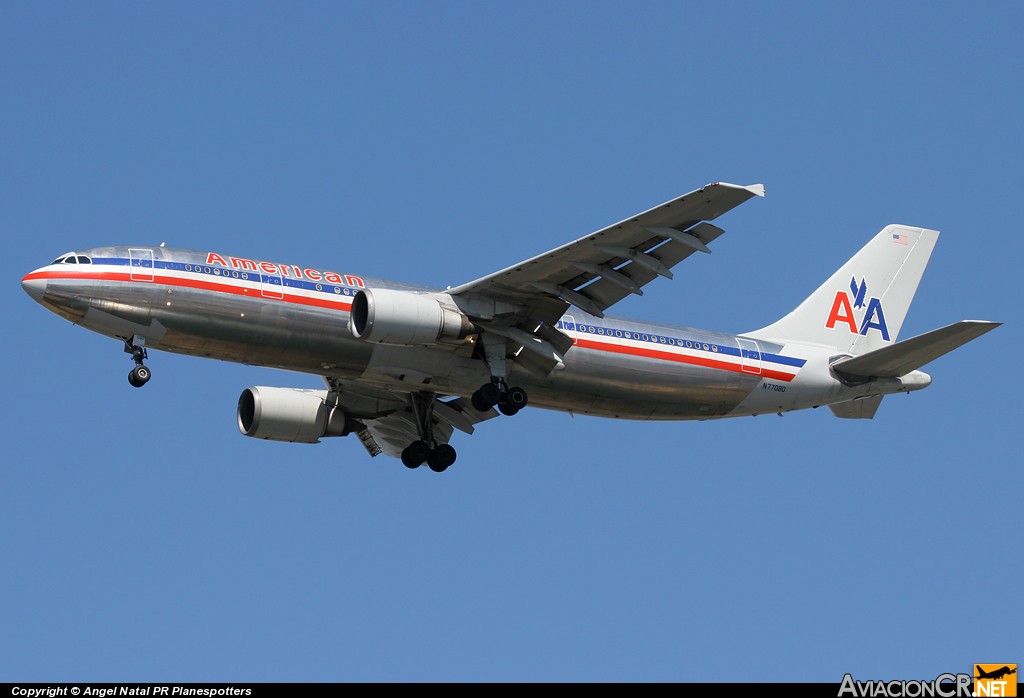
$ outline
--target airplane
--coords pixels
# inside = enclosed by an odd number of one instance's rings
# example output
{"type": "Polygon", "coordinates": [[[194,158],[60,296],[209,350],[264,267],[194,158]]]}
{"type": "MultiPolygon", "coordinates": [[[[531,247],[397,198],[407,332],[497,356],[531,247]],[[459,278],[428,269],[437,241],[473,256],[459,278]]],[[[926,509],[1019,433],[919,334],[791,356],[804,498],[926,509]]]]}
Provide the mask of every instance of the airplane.
{"type": "Polygon", "coordinates": [[[22,278],[28,296],[72,323],[120,341],[135,363],[128,381],[137,388],[149,381],[148,350],[152,349],[319,375],[326,383],[322,390],[261,386],[244,388],[237,403],[237,427],[246,437],[316,444],[323,438],[355,434],[369,454],[399,457],[405,466],[442,472],[457,460],[450,442],[455,429],[471,435],[479,423],[531,406],[570,413],[633,420],[703,420],[786,412],[827,405],[838,418],[872,419],[885,395],[924,389],[932,380],[920,367],[1001,325],[997,322],[966,320],[902,341],[896,340],[939,233],[933,229],[888,224],[793,311],[770,325],[739,335],[615,317],[605,312],[624,297],[643,294],[652,280],[674,278],[672,268],[695,253],[706,253],[724,231],[709,222],[764,192],[764,186],[715,182],[566,244],[473,281],[442,290],[299,265],[160,246],[97,247],[64,254],[22,278]]]}
{"type": "Polygon", "coordinates": [[[1012,668],[1007,665],[1005,665],[998,669],[988,672],[984,671],[976,664],[977,674],[976,679],[989,679],[998,680],[1008,675],[1016,673],[1016,667],[1012,668]]]}

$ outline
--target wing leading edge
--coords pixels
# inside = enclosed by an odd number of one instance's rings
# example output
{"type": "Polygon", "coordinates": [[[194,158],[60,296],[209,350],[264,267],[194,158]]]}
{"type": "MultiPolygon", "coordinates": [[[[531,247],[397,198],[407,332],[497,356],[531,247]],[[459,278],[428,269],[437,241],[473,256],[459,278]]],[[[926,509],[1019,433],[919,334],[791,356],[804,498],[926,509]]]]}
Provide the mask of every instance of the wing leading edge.
{"type": "Polygon", "coordinates": [[[630,294],[642,295],[642,287],[660,275],[672,279],[671,268],[695,252],[711,252],[707,245],[724,232],[708,222],[755,196],[764,196],[764,185],[743,186],[724,183],[712,183],[550,251],[450,290],[453,296],[483,295],[517,304],[529,303],[539,294],[562,302],[563,306],[573,305],[600,318],[605,310],[630,294]]]}

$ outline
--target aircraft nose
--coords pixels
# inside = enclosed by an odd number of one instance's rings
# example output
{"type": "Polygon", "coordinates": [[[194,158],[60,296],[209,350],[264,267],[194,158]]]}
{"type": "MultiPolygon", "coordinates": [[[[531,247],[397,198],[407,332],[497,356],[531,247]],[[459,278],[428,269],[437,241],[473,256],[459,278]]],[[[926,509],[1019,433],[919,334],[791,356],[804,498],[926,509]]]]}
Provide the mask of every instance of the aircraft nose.
{"type": "Polygon", "coordinates": [[[45,278],[39,278],[35,277],[30,273],[21,282],[23,288],[28,295],[36,301],[40,303],[46,291],[47,281],[45,278]]]}

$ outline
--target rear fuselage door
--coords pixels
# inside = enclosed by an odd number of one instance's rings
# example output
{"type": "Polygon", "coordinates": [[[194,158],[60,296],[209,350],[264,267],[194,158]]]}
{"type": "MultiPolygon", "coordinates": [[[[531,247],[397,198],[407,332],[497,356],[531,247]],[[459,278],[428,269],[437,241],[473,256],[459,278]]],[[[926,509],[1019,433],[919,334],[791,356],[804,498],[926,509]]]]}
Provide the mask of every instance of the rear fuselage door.
{"type": "Polygon", "coordinates": [[[761,356],[758,343],[754,340],[742,338],[737,338],[737,342],[739,346],[741,358],[741,372],[757,375],[762,374],[761,356]]]}

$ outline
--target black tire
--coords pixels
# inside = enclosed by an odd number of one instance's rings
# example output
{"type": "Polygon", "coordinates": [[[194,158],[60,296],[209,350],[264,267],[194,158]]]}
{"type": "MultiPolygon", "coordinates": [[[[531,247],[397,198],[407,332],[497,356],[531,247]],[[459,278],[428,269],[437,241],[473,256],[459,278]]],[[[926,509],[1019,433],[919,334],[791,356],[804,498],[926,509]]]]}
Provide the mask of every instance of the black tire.
{"type": "Polygon", "coordinates": [[[430,469],[435,472],[439,473],[445,471],[445,466],[438,460],[433,451],[430,456],[428,456],[427,460],[427,464],[430,469]]]}
{"type": "Polygon", "coordinates": [[[514,407],[503,401],[503,402],[499,404],[498,408],[501,413],[507,416],[513,416],[518,413],[519,409],[514,407]]]}
{"type": "Polygon", "coordinates": [[[132,386],[137,388],[141,387],[147,383],[151,377],[151,371],[146,367],[142,365],[137,365],[129,374],[128,378],[129,382],[132,386]]]}
{"type": "Polygon", "coordinates": [[[471,396],[471,403],[474,409],[480,412],[486,412],[491,409],[492,405],[486,403],[480,396],[478,391],[471,396]]]}
{"type": "Polygon", "coordinates": [[[480,411],[485,411],[493,407],[498,404],[502,397],[501,389],[495,383],[489,383],[482,386],[473,394],[472,401],[474,408],[480,411]]]}
{"type": "Polygon", "coordinates": [[[444,471],[455,462],[457,455],[455,449],[447,444],[442,444],[432,451],[427,460],[428,466],[435,472],[439,473],[444,471]]]}
{"type": "Polygon", "coordinates": [[[503,402],[517,411],[523,409],[528,403],[528,395],[524,389],[517,387],[513,387],[509,389],[504,397],[503,402]]]}
{"type": "Polygon", "coordinates": [[[427,459],[430,454],[429,448],[425,442],[421,441],[415,441],[403,450],[401,458],[404,465],[410,469],[414,469],[418,467],[427,459]]]}

